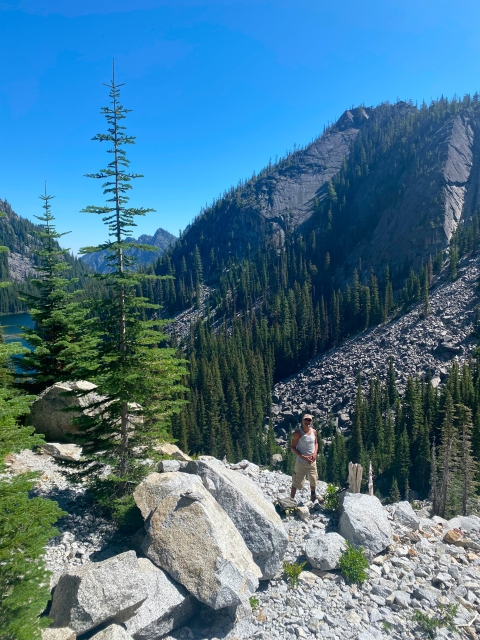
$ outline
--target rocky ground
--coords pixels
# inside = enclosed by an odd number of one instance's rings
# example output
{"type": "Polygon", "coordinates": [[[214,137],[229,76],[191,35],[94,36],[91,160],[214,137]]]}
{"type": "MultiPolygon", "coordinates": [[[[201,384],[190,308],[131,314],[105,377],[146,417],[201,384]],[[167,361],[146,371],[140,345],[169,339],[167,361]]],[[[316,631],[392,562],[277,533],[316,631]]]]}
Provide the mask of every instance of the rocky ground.
{"type": "Polygon", "coordinates": [[[465,259],[460,265],[458,281],[450,282],[443,279],[437,281],[432,290],[430,299],[431,313],[424,319],[421,304],[406,314],[376,328],[358,335],[320,357],[313,360],[302,371],[275,385],[273,392],[273,412],[277,434],[284,437],[288,432],[289,424],[296,421],[302,412],[307,410],[322,417],[333,411],[340,427],[349,428],[353,406],[358,375],[362,371],[365,380],[371,375],[385,376],[390,358],[393,359],[400,391],[404,390],[408,376],[423,376],[430,372],[432,376],[432,384],[437,387],[445,377],[452,359],[456,357],[461,361],[467,359],[475,343],[471,335],[473,318],[478,299],[476,292],[476,282],[480,274],[480,257],[465,259]]]}
{"type": "MultiPolygon", "coordinates": [[[[412,617],[415,608],[432,617],[442,604],[455,603],[458,607],[456,619],[457,632],[440,629],[437,637],[460,638],[476,638],[480,631],[480,519],[473,520],[474,531],[469,531],[470,549],[443,542],[445,531],[466,522],[447,522],[437,518],[429,520],[426,508],[418,512],[419,526],[408,526],[392,517],[392,508],[386,507],[394,533],[393,543],[370,564],[368,581],[361,587],[348,585],[337,571],[306,570],[301,574],[299,586],[290,589],[283,574],[262,583],[255,597],[259,600],[253,612],[248,614],[235,626],[221,615],[204,610],[190,625],[172,633],[168,638],[200,640],[254,638],[265,640],[304,638],[321,638],[371,640],[375,638],[407,639],[418,636],[412,617]]],[[[60,535],[49,542],[46,553],[47,566],[52,572],[52,585],[57,583],[60,573],[81,564],[102,560],[132,548],[129,540],[118,534],[113,525],[95,512],[82,487],[75,487],[60,473],[58,465],[50,456],[26,451],[11,458],[10,473],[32,470],[40,471],[36,493],[56,500],[69,514],[59,522],[60,535]]],[[[290,515],[283,520],[289,536],[289,544],[285,560],[305,562],[305,544],[309,538],[321,532],[337,531],[337,517],[308,502],[310,492],[304,491],[297,494],[297,499],[306,507],[299,515],[290,515]]],[[[245,463],[236,466],[238,472],[249,476],[259,487],[267,499],[274,501],[289,494],[290,478],[281,472],[258,469],[256,465],[245,463]]]]}

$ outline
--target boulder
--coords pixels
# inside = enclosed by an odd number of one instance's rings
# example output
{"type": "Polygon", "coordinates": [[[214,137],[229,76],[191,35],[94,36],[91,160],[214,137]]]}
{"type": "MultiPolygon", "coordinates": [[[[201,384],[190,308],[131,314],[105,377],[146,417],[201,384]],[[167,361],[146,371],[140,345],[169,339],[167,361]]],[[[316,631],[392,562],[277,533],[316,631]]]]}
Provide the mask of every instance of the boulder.
{"type": "Polygon", "coordinates": [[[445,534],[443,538],[443,541],[448,544],[451,544],[456,545],[463,536],[463,534],[461,530],[457,529],[449,529],[445,534]]]}
{"type": "Polygon", "coordinates": [[[125,629],[118,625],[114,624],[109,626],[105,629],[99,632],[93,636],[91,640],[133,640],[131,635],[125,631],[125,629]]]}
{"type": "Polygon", "coordinates": [[[458,528],[465,532],[480,532],[480,517],[473,515],[469,516],[458,516],[451,519],[446,523],[445,527],[450,529],[454,529],[458,528]]]}
{"type": "Polygon", "coordinates": [[[318,534],[308,538],[305,548],[305,555],[312,566],[323,571],[327,571],[336,569],[340,557],[347,547],[345,539],[337,533],[332,532],[325,534],[318,534]]]}
{"type": "Polygon", "coordinates": [[[363,547],[368,555],[373,556],[377,555],[393,542],[392,531],[386,512],[378,499],[374,496],[363,494],[355,494],[347,493],[344,497],[340,509],[341,513],[339,522],[338,531],[343,537],[354,545],[363,547]]]}
{"type": "Polygon", "coordinates": [[[262,574],[262,579],[272,579],[282,567],[282,563],[288,544],[288,536],[283,524],[272,503],[266,500],[262,492],[257,487],[254,482],[244,475],[228,468],[218,460],[209,456],[202,456],[198,459],[197,472],[204,481],[210,481],[215,487],[214,495],[217,501],[230,517],[243,538],[262,574]]]}
{"type": "Polygon", "coordinates": [[[49,443],[44,443],[41,448],[43,452],[48,454],[56,459],[65,460],[76,461],[80,460],[82,453],[82,449],[80,446],[73,444],[49,443]]]}
{"type": "Polygon", "coordinates": [[[137,640],[154,640],[185,624],[190,617],[194,613],[196,602],[192,596],[180,585],[176,583],[161,569],[157,567],[147,558],[139,558],[138,562],[148,594],[147,598],[136,611],[133,616],[124,622],[124,626],[127,632],[137,640]]]}
{"type": "Polygon", "coordinates": [[[419,528],[420,520],[415,513],[409,502],[405,501],[397,503],[393,505],[393,517],[395,521],[413,530],[418,530],[419,528]]]}
{"type": "Polygon", "coordinates": [[[78,634],[84,633],[109,620],[123,621],[132,616],[136,609],[149,595],[134,551],[129,551],[98,563],[89,563],[69,571],[61,576],[54,592],[49,617],[53,619],[53,627],[70,627],[78,634]]]}
{"type": "Polygon", "coordinates": [[[243,539],[230,518],[205,487],[199,477],[179,472],[149,475],[134,492],[135,501],[146,519],[145,526],[147,534],[142,546],[145,555],[167,572],[201,602],[216,610],[224,607],[241,605],[256,591],[261,573],[243,539]]]}
{"type": "Polygon", "coordinates": [[[60,628],[50,628],[52,627],[42,630],[42,640],[76,640],[76,633],[71,629],[66,627],[60,628]]]}
{"type": "Polygon", "coordinates": [[[158,465],[158,472],[162,473],[167,472],[175,472],[180,470],[180,462],[177,460],[161,460],[158,465]]]}
{"type": "Polygon", "coordinates": [[[80,416],[93,403],[103,398],[95,392],[97,386],[87,381],[73,381],[71,382],[59,382],[43,391],[31,405],[29,420],[37,432],[45,435],[46,439],[55,442],[68,442],[68,434],[78,432],[78,428],[71,423],[73,419],[80,416]],[[75,391],[86,393],[85,395],[74,395],[75,391]],[[72,409],[67,411],[64,409],[72,409]]]}
{"type": "Polygon", "coordinates": [[[157,451],[163,455],[167,455],[176,460],[185,461],[187,462],[191,460],[189,456],[179,449],[176,445],[169,443],[164,443],[155,447],[157,451]]]}

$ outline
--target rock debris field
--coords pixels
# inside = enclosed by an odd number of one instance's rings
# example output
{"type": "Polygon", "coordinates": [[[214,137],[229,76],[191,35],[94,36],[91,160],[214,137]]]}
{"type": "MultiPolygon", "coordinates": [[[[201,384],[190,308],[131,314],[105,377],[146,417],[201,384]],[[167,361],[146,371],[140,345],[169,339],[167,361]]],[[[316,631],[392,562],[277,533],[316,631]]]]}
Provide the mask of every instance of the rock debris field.
{"type": "MultiPolygon", "coordinates": [[[[480,630],[480,518],[473,516],[448,521],[429,517],[428,505],[414,512],[407,502],[383,507],[375,497],[346,493],[340,517],[309,502],[309,490],[297,492],[299,508],[281,519],[273,511],[272,503],[290,494],[290,478],[281,472],[264,470],[246,461],[231,466],[206,456],[191,462],[166,461],[159,466],[160,473],[152,473],[134,494],[138,505],[146,514],[154,503],[161,505],[145,520],[145,530],[130,539],[120,535],[112,524],[96,514],[82,487],[73,487],[61,473],[52,456],[25,451],[11,459],[10,474],[33,469],[41,473],[36,493],[53,498],[70,514],[59,521],[60,536],[49,541],[46,553],[47,566],[52,573],[52,587],[56,585],[51,612],[57,627],[75,626],[75,630],[51,629],[44,633],[45,640],[94,638],[98,640],[219,639],[292,640],[296,638],[321,638],[367,640],[378,638],[408,639],[421,636],[412,617],[416,609],[431,617],[438,613],[441,605],[456,604],[455,631],[439,628],[437,638],[477,638],[480,630]],[[220,509],[219,502],[232,519],[227,528],[234,523],[253,555],[234,564],[250,578],[248,590],[236,589],[243,599],[240,606],[233,596],[232,568],[219,572],[229,588],[216,587],[208,573],[210,539],[203,540],[201,552],[182,559],[182,522],[176,531],[175,576],[180,585],[151,561],[153,557],[165,569],[156,529],[171,526],[173,512],[193,510],[194,522],[203,523],[199,510],[220,509]],[[348,584],[335,567],[345,543],[344,537],[363,544],[370,561],[367,580],[362,587],[348,584]],[[283,560],[308,563],[300,576],[298,587],[290,588],[281,568],[283,560]],[[206,605],[193,598],[189,560],[195,564],[194,555],[206,564],[198,595],[206,605]],[[78,591],[75,608],[69,603],[73,587],[65,588],[71,574],[78,591]],[[97,581],[103,590],[88,598],[88,586],[97,581]],[[132,618],[132,602],[143,603],[132,618]],[[275,575],[264,581],[261,574],[272,574],[276,565],[275,575]],[[276,536],[274,545],[269,547],[267,537],[276,536]],[[167,513],[173,495],[175,509],[167,513]],[[226,602],[214,601],[213,591],[226,602]],[[110,602],[105,594],[114,589],[110,602]],[[222,607],[228,600],[236,606],[222,607]],[[249,540],[248,529],[256,532],[249,540]],[[110,572],[121,571],[119,578],[110,572]]],[[[214,524],[210,537],[230,562],[233,551],[226,552],[214,524]]],[[[200,523],[193,535],[202,535],[200,523]]],[[[326,487],[319,483],[319,493],[326,487]]]]}
{"type": "Polygon", "coordinates": [[[352,412],[359,371],[365,382],[371,374],[385,379],[390,357],[392,358],[397,377],[399,391],[403,393],[408,376],[422,376],[431,373],[433,386],[438,386],[447,374],[451,360],[456,357],[461,361],[466,360],[476,342],[471,336],[475,307],[478,302],[476,291],[476,282],[480,275],[480,263],[478,258],[469,258],[461,263],[458,280],[454,282],[436,281],[430,293],[430,314],[424,319],[421,304],[406,314],[346,341],[342,345],[311,361],[302,371],[275,385],[273,392],[273,404],[272,409],[277,435],[284,438],[288,432],[289,424],[297,422],[302,412],[307,411],[325,417],[330,410],[335,414],[340,427],[348,427],[351,423],[352,412]]]}

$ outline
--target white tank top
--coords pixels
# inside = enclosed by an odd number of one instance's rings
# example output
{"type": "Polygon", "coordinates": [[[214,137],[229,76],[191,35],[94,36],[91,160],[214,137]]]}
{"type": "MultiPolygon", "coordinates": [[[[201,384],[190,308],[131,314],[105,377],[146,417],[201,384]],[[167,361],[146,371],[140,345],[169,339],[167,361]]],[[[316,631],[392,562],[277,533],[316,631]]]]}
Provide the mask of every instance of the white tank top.
{"type": "MultiPolygon", "coordinates": [[[[315,449],[316,433],[314,429],[310,429],[310,431],[307,435],[301,428],[297,430],[301,435],[296,447],[298,451],[302,454],[306,456],[313,456],[315,449]]],[[[305,463],[305,461],[297,455],[297,457],[301,462],[305,463]]]]}

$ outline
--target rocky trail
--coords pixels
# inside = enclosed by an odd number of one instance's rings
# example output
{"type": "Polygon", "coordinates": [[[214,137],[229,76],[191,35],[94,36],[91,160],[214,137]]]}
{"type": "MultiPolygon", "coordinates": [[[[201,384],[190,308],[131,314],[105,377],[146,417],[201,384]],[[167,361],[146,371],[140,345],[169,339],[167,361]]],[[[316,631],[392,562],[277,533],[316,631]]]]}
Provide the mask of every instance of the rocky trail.
{"type": "Polygon", "coordinates": [[[303,370],[287,379],[276,384],[273,391],[273,402],[272,411],[277,434],[281,439],[286,437],[290,424],[297,422],[302,412],[308,411],[324,418],[332,411],[340,427],[348,428],[350,424],[358,377],[361,371],[365,382],[370,375],[377,375],[384,379],[392,357],[400,393],[404,391],[406,381],[409,376],[424,376],[431,373],[433,386],[438,386],[445,377],[452,359],[456,357],[460,361],[466,360],[476,343],[471,334],[475,308],[477,303],[476,282],[480,274],[480,258],[465,259],[460,265],[458,281],[450,282],[442,278],[435,283],[430,294],[430,314],[423,318],[422,305],[418,305],[406,314],[346,341],[342,345],[311,361],[303,370]]]}
{"type": "MultiPolygon", "coordinates": [[[[100,592],[78,599],[77,605],[96,612],[110,606],[127,607],[143,575],[158,581],[154,601],[161,614],[152,606],[152,592],[136,594],[136,601],[147,599],[139,614],[126,620],[121,616],[90,631],[84,615],[77,617],[78,632],[53,629],[45,632],[45,640],[95,638],[99,640],[184,640],[232,640],[236,639],[289,640],[296,638],[331,638],[337,640],[407,639],[421,636],[417,623],[413,619],[415,609],[432,618],[447,604],[457,605],[454,623],[457,631],[439,628],[437,638],[478,638],[480,630],[480,517],[456,518],[449,521],[429,517],[427,505],[415,512],[407,502],[383,507],[375,497],[347,493],[341,517],[309,502],[309,490],[296,494],[300,508],[280,520],[275,516],[265,531],[270,535],[281,527],[287,543],[280,555],[275,550],[283,545],[281,536],[269,554],[278,567],[272,579],[260,581],[248,604],[216,610],[192,600],[185,589],[146,559],[142,549],[152,558],[150,544],[138,544],[145,531],[131,539],[119,534],[111,523],[97,514],[82,487],[71,485],[50,455],[25,451],[10,459],[10,474],[34,469],[41,474],[35,492],[57,500],[68,513],[59,523],[60,535],[49,542],[46,553],[47,566],[52,573],[51,584],[64,592],[54,596],[56,621],[65,618],[71,592],[62,585],[69,575],[87,576],[101,584],[116,561],[121,572],[115,579],[112,603],[97,602],[103,598],[100,592]],[[370,559],[367,581],[361,586],[349,585],[335,567],[344,543],[342,536],[360,535],[370,559]],[[281,569],[282,559],[292,562],[307,562],[297,587],[290,587],[281,569]],[[150,620],[157,615],[156,625],[144,626],[145,615],[150,620]],[[369,502],[357,512],[350,507],[361,504],[369,502]],[[128,588],[122,581],[133,582],[128,588]],[[160,606],[163,597],[168,605],[160,606]]],[[[148,501],[162,504],[176,492],[185,507],[205,500],[206,490],[210,501],[216,496],[233,519],[248,545],[248,531],[242,531],[243,520],[254,530],[259,526],[258,502],[272,503],[289,494],[291,479],[283,473],[260,468],[246,461],[231,466],[207,457],[189,463],[169,461],[159,469],[167,472],[149,475],[150,489],[135,497],[142,511],[148,501]],[[232,494],[228,480],[237,486],[232,494]]],[[[180,534],[174,556],[181,565],[182,538],[180,534]]],[[[210,540],[205,539],[201,555],[207,565],[210,540]]],[[[144,524],[149,536],[153,536],[149,517],[144,524]]],[[[110,575],[103,592],[113,583],[110,575]]],[[[319,483],[319,493],[325,489],[324,483],[319,483]]],[[[197,515],[194,522],[203,522],[197,515]]]]}

